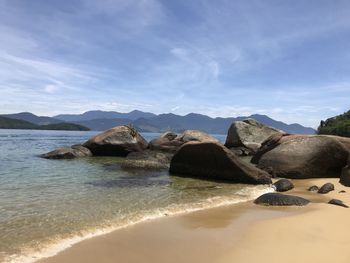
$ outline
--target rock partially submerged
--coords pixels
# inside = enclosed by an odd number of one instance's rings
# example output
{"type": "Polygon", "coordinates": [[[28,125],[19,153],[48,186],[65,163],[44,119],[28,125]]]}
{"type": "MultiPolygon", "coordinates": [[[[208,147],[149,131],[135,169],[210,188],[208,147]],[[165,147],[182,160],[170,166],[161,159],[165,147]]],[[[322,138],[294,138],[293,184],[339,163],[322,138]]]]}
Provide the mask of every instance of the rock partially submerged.
{"type": "Polygon", "coordinates": [[[42,155],[41,156],[42,158],[51,159],[70,159],[93,156],[92,155],[91,151],[87,148],[81,145],[74,145],[70,147],[60,148],[42,155]]]}
{"type": "Polygon", "coordinates": [[[126,156],[132,152],[138,152],[142,151],[146,149],[148,145],[147,141],[134,129],[128,126],[117,126],[93,137],[83,144],[86,148],[90,149],[93,155],[100,156],[126,156]]]}
{"type": "Polygon", "coordinates": [[[321,187],[318,191],[318,193],[322,194],[326,194],[335,189],[333,184],[331,183],[327,183],[322,186],[321,187]]]}
{"type": "Polygon", "coordinates": [[[252,159],[252,162],[258,165],[258,167],[270,173],[274,176],[286,178],[304,179],[307,178],[318,178],[339,177],[342,169],[346,164],[350,149],[350,138],[344,138],[335,136],[313,135],[274,135],[265,141],[260,149],[252,159]]]}
{"type": "Polygon", "coordinates": [[[237,121],[232,124],[229,129],[225,144],[226,147],[231,148],[238,153],[241,153],[241,155],[249,155],[256,152],[264,141],[271,136],[276,134],[280,134],[284,133],[279,130],[273,128],[262,124],[251,118],[241,121],[237,121]],[[242,150],[242,147],[248,150],[242,150]]]}
{"type": "Polygon", "coordinates": [[[142,152],[135,152],[128,154],[128,155],[125,160],[121,163],[121,167],[125,169],[127,168],[140,169],[168,169],[170,165],[170,161],[172,156],[172,154],[156,151],[146,150],[142,152]]]}
{"type": "Polygon", "coordinates": [[[310,201],[301,197],[291,195],[287,195],[278,193],[266,193],[257,198],[254,202],[256,204],[268,206],[304,206],[311,202],[310,201]]]}
{"type": "Polygon", "coordinates": [[[149,144],[149,149],[170,152],[174,152],[177,150],[184,144],[191,141],[204,142],[217,142],[219,141],[215,138],[204,132],[196,130],[187,130],[183,133],[178,135],[175,133],[171,132],[167,132],[163,134],[158,138],[152,140],[149,144]]]}
{"type": "Polygon", "coordinates": [[[338,199],[332,199],[327,203],[330,204],[340,206],[345,208],[349,208],[349,206],[343,203],[344,202],[338,199]]]}
{"type": "Polygon", "coordinates": [[[242,160],[221,144],[213,142],[188,142],[181,147],[175,154],[171,161],[169,171],[173,174],[194,177],[202,177],[217,180],[227,180],[232,182],[254,184],[271,184],[271,180],[269,174],[242,160]]]}
{"type": "Polygon", "coordinates": [[[294,187],[293,183],[289,180],[285,179],[281,179],[279,180],[273,184],[275,187],[277,192],[283,192],[288,191],[294,188],[294,187]]]}

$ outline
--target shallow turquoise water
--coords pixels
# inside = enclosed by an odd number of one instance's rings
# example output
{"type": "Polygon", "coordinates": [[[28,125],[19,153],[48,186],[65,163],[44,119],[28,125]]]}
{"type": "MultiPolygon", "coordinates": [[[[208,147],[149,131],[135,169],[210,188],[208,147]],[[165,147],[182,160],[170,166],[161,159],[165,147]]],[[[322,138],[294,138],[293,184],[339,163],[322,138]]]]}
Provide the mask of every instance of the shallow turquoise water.
{"type": "MultiPolygon", "coordinates": [[[[117,157],[95,157],[73,160],[48,160],[37,157],[38,155],[60,147],[83,142],[97,132],[38,131],[20,130],[0,130],[0,262],[12,258],[19,262],[31,261],[34,254],[36,258],[45,255],[45,251],[54,246],[58,249],[63,248],[60,243],[73,243],[80,239],[106,229],[111,230],[150,218],[192,210],[251,199],[256,194],[267,190],[263,187],[221,183],[170,176],[167,171],[156,172],[148,171],[127,171],[120,168],[119,163],[121,159],[117,157]]],[[[143,134],[147,141],[160,135],[158,134],[143,134]]],[[[219,134],[218,138],[223,141],[226,137],[219,134]]]]}

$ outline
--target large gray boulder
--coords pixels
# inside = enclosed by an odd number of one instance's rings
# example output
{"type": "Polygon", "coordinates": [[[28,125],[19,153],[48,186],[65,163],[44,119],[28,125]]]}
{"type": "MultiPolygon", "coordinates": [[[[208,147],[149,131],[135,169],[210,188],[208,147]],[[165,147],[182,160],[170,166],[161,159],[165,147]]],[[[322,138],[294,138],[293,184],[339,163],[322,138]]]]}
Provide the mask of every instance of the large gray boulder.
{"type": "Polygon", "coordinates": [[[127,156],[129,153],[142,151],[146,149],[148,145],[147,141],[134,129],[128,126],[117,126],[95,136],[91,138],[82,145],[89,149],[93,154],[97,156],[127,156]]]}
{"type": "Polygon", "coordinates": [[[173,153],[181,146],[186,143],[191,141],[204,142],[219,142],[217,139],[204,132],[196,130],[186,130],[181,134],[177,135],[176,133],[171,132],[167,132],[163,134],[158,138],[152,140],[149,144],[149,149],[169,152],[173,152],[173,153]]]}
{"type": "Polygon", "coordinates": [[[225,146],[229,148],[233,148],[233,151],[237,152],[237,148],[243,154],[241,155],[246,155],[245,151],[242,151],[242,147],[243,147],[249,150],[247,153],[253,153],[257,151],[260,147],[263,142],[272,135],[278,134],[282,134],[283,132],[274,128],[264,125],[260,123],[253,119],[249,119],[251,118],[241,121],[237,121],[232,124],[229,129],[225,144],[225,146]]]}
{"type": "Polygon", "coordinates": [[[188,142],[181,147],[175,154],[171,161],[169,172],[175,175],[194,177],[200,177],[217,180],[225,180],[237,183],[260,184],[271,184],[271,180],[269,174],[242,160],[221,144],[214,142],[188,142]]]}
{"type": "Polygon", "coordinates": [[[41,156],[42,158],[51,159],[70,159],[93,156],[92,155],[91,151],[87,148],[81,145],[74,145],[70,147],[60,148],[42,155],[41,156]]]}
{"type": "Polygon", "coordinates": [[[348,156],[350,151],[350,138],[344,138],[335,136],[317,135],[273,135],[261,145],[262,146],[252,159],[252,163],[257,164],[259,168],[269,172],[274,176],[278,177],[302,179],[307,178],[317,178],[340,177],[341,169],[346,165],[348,156]]]}

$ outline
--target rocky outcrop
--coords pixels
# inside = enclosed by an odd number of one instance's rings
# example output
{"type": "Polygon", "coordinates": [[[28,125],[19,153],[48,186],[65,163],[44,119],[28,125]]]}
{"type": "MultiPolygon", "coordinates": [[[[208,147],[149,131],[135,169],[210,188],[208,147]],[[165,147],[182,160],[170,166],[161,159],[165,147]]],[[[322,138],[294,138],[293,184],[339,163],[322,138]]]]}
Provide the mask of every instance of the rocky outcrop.
{"type": "Polygon", "coordinates": [[[162,169],[168,169],[170,165],[170,161],[172,156],[172,154],[156,151],[146,150],[142,152],[135,152],[128,154],[128,155],[125,160],[121,163],[121,167],[125,169],[157,169],[155,170],[162,169]]]}
{"type": "Polygon", "coordinates": [[[193,177],[202,177],[217,180],[225,180],[238,183],[259,184],[270,184],[271,180],[268,173],[265,172],[242,160],[221,144],[214,142],[188,142],[181,147],[175,154],[171,161],[169,170],[171,174],[193,177]]]}
{"type": "Polygon", "coordinates": [[[273,184],[275,187],[277,192],[283,192],[288,191],[294,188],[294,186],[292,182],[286,179],[281,179],[279,180],[273,184]]]}
{"type": "Polygon", "coordinates": [[[341,138],[336,136],[306,135],[284,135],[278,134],[272,136],[263,143],[262,146],[252,159],[252,162],[258,165],[258,167],[270,173],[274,176],[288,178],[304,179],[305,178],[317,178],[340,177],[341,170],[346,164],[350,149],[350,138],[341,138]]]}
{"type": "Polygon", "coordinates": [[[170,152],[174,152],[181,146],[186,143],[191,141],[204,142],[218,142],[218,140],[204,132],[195,130],[186,130],[185,132],[179,135],[176,134],[172,132],[167,132],[163,134],[158,138],[152,140],[149,144],[149,149],[170,152]]]}
{"type": "Polygon", "coordinates": [[[91,151],[93,155],[100,156],[126,156],[132,152],[138,152],[142,151],[146,149],[148,145],[147,141],[134,129],[130,127],[126,126],[117,126],[93,137],[82,145],[87,148],[91,151]]]}
{"type": "Polygon", "coordinates": [[[92,155],[91,151],[87,148],[81,145],[72,145],[74,146],[64,148],[60,148],[42,155],[40,156],[47,159],[70,159],[93,156],[92,155]]]}
{"type": "Polygon", "coordinates": [[[225,144],[225,146],[229,148],[233,148],[232,150],[236,153],[243,155],[249,155],[256,152],[264,141],[271,136],[277,134],[282,134],[283,132],[279,130],[273,128],[262,124],[253,119],[248,119],[241,121],[237,121],[232,124],[229,129],[225,144]],[[246,149],[248,150],[242,150],[242,147],[246,149]]]}
{"type": "Polygon", "coordinates": [[[321,187],[318,191],[318,193],[322,194],[326,194],[335,189],[333,184],[331,183],[327,183],[322,186],[321,187]]]}
{"type": "Polygon", "coordinates": [[[349,208],[349,206],[345,204],[344,203],[344,202],[338,199],[332,199],[327,203],[330,204],[340,206],[345,208],[349,208]]]}
{"type": "Polygon", "coordinates": [[[286,195],[278,193],[266,193],[256,199],[254,202],[256,204],[268,206],[304,206],[311,202],[310,201],[301,197],[290,195],[286,195]]]}

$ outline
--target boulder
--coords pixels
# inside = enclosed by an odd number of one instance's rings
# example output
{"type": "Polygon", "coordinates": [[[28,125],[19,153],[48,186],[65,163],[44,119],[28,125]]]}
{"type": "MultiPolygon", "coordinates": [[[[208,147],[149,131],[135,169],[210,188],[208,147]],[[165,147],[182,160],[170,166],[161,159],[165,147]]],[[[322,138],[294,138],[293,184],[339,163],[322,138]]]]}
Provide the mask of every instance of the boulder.
{"type": "Polygon", "coordinates": [[[306,190],[313,192],[317,192],[319,189],[319,187],[315,185],[314,185],[310,187],[306,190]]]}
{"type": "Polygon", "coordinates": [[[225,180],[238,183],[259,184],[271,184],[271,180],[269,174],[242,160],[228,149],[219,143],[213,142],[189,142],[185,144],[176,152],[171,161],[169,171],[173,174],[194,177],[200,177],[217,180],[225,180]]]}
{"type": "Polygon", "coordinates": [[[281,179],[279,180],[273,184],[275,187],[277,192],[283,192],[288,191],[294,188],[294,186],[292,182],[286,179],[281,179]]]}
{"type": "MultiPolygon", "coordinates": [[[[226,147],[235,149],[236,148],[243,147],[249,149],[249,153],[255,153],[260,147],[263,142],[272,135],[278,134],[282,134],[283,132],[279,130],[273,128],[262,124],[251,118],[241,121],[237,121],[232,124],[229,129],[225,144],[226,147]]],[[[245,153],[243,150],[243,156],[245,153]]]]}
{"type": "Polygon", "coordinates": [[[175,152],[181,146],[185,143],[192,141],[205,142],[217,142],[219,141],[215,138],[204,132],[195,130],[186,130],[185,132],[179,135],[176,134],[172,132],[167,132],[163,134],[158,138],[152,140],[149,144],[149,149],[170,152],[175,152]]]}
{"type": "Polygon", "coordinates": [[[184,143],[181,141],[176,139],[178,135],[175,133],[171,132],[167,132],[163,134],[158,138],[151,140],[149,144],[149,149],[154,150],[164,151],[169,152],[174,152],[184,143]]]}
{"type": "Polygon", "coordinates": [[[350,145],[346,142],[350,142],[350,138],[339,138],[336,136],[314,135],[288,135],[273,135],[263,143],[261,148],[253,157],[251,161],[256,164],[262,169],[277,177],[301,179],[310,178],[319,178],[340,177],[341,170],[346,164],[350,149],[350,145]]]}
{"type": "Polygon", "coordinates": [[[253,203],[268,206],[304,206],[311,202],[310,201],[301,197],[290,195],[286,195],[278,193],[266,193],[257,198],[253,203]]]}
{"type": "Polygon", "coordinates": [[[349,208],[349,206],[343,203],[344,202],[338,199],[332,199],[327,203],[330,204],[340,206],[345,208],[349,208]]]}
{"type": "Polygon", "coordinates": [[[93,155],[100,156],[126,156],[132,152],[138,152],[142,151],[146,149],[148,145],[147,141],[134,129],[128,126],[117,126],[95,136],[91,138],[86,142],[82,145],[91,150],[93,155]]]}
{"type": "Polygon", "coordinates": [[[42,155],[40,156],[47,159],[70,159],[93,156],[92,155],[91,151],[87,148],[81,145],[72,145],[74,146],[64,148],[60,148],[42,155]]]}
{"type": "Polygon", "coordinates": [[[127,155],[126,159],[121,163],[121,167],[125,169],[129,168],[138,169],[168,169],[170,165],[170,161],[172,156],[172,154],[156,151],[146,150],[142,152],[133,152],[127,155]]]}
{"type": "Polygon", "coordinates": [[[347,166],[345,166],[342,170],[340,178],[340,183],[345,186],[350,187],[350,158],[349,158],[347,166]]]}
{"type": "Polygon", "coordinates": [[[204,132],[196,130],[188,130],[184,131],[181,135],[180,134],[178,138],[179,140],[184,142],[185,143],[192,141],[201,142],[219,142],[219,140],[215,138],[204,132]]]}
{"type": "Polygon", "coordinates": [[[334,185],[331,183],[327,183],[323,185],[318,191],[318,193],[322,194],[326,194],[329,193],[329,192],[334,190],[334,185]]]}

